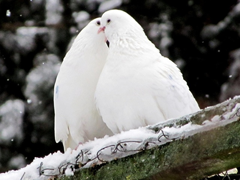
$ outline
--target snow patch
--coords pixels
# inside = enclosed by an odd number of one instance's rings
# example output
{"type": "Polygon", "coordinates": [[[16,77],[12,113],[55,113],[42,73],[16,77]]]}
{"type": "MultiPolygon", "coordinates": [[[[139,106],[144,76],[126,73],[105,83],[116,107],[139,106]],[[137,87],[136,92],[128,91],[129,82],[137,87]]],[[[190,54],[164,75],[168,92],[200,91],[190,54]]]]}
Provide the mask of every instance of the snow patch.
{"type": "Polygon", "coordinates": [[[81,11],[79,12],[74,12],[72,15],[72,16],[74,19],[74,20],[77,24],[79,30],[80,30],[84,27],[86,26],[89,21],[90,17],[89,13],[85,11],[81,11]]]}
{"type": "Polygon", "coordinates": [[[15,39],[20,49],[24,52],[28,52],[35,48],[36,47],[35,40],[35,36],[38,34],[46,34],[48,33],[48,29],[47,28],[31,27],[21,27],[16,30],[16,35],[15,39]]]}
{"type": "Polygon", "coordinates": [[[23,136],[22,128],[23,122],[23,117],[25,110],[24,106],[24,102],[21,100],[15,99],[17,100],[9,100],[4,103],[0,108],[0,143],[3,142],[6,144],[7,144],[11,143],[12,140],[15,140],[19,142],[22,140],[23,136]]]}
{"type": "Polygon", "coordinates": [[[233,8],[232,12],[231,12],[233,16],[237,16],[240,15],[240,2],[238,2],[238,4],[233,8]]]}
{"type": "Polygon", "coordinates": [[[9,17],[11,16],[11,11],[9,10],[6,11],[6,16],[9,17]]]}
{"type": "Polygon", "coordinates": [[[98,9],[98,12],[101,13],[105,12],[105,11],[119,7],[122,3],[122,0],[108,0],[101,2],[101,3],[98,9]]]}
{"type": "Polygon", "coordinates": [[[223,20],[219,22],[215,25],[216,24],[210,24],[204,27],[201,33],[202,38],[205,39],[212,39],[216,37],[221,31],[228,27],[231,22],[232,24],[232,19],[236,17],[240,14],[240,1],[233,9],[223,20]]]}
{"type": "Polygon", "coordinates": [[[41,110],[46,108],[42,101],[42,99],[48,100],[47,95],[49,96],[49,99],[52,99],[53,89],[56,77],[60,67],[60,60],[56,55],[52,54],[41,54],[34,58],[34,64],[36,67],[27,75],[26,80],[26,87],[24,91],[24,94],[27,99],[29,99],[28,103],[30,104],[29,108],[32,112],[33,117],[31,119],[35,122],[42,121],[46,121],[47,118],[48,120],[47,114],[42,113],[41,110]]]}
{"type": "Polygon", "coordinates": [[[47,0],[46,3],[46,19],[45,21],[46,25],[55,25],[61,22],[62,18],[62,13],[64,9],[62,5],[60,0],[47,0]]]}
{"type": "Polygon", "coordinates": [[[18,169],[21,168],[25,167],[26,165],[25,159],[23,155],[19,155],[12,157],[9,162],[8,165],[9,167],[18,168],[18,169]]]}
{"type": "MultiPolygon", "coordinates": [[[[205,120],[202,124],[194,124],[190,121],[182,126],[178,126],[176,123],[172,124],[172,122],[177,122],[173,119],[154,125],[140,128],[120,133],[110,137],[106,136],[103,138],[87,142],[81,145],[75,150],[71,151],[69,148],[65,153],[58,152],[49,155],[43,158],[35,158],[31,164],[17,171],[10,171],[6,173],[0,174],[0,180],[17,179],[22,176],[22,180],[32,179],[45,180],[52,176],[59,175],[73,175],[76,170],[89,167],[119,158],[125,157],[129,155],[135,154],[143,150],[153,148],[151,147],[159,146],[172,141],[186,138],[200,132],[204,132],[233,122],[239,120],[239,116],[240,102],[233,107],[230,105],[225,107],[231,110],[220,116],[218,114],[209,120],[205,120]],[[154,130],[154,127],[158,127],[158,131],[154,130]],[[166,126],[166,124],[171,124],[171,126],[166,126]]],[[[183,118],[187,119],[192,115],[188,115],[183,118]]],[[[150,158],[154,158],[154,156],[150,158]]]]}
{"type": "Polygon", "coordinates": [[[227,82],[226,82],[222,85],[221,90],[220,100],[223,101],[230,97],[234,97],[235,95],[239,95],[240,83],[240,78],[239,74],[240,70],[240,49],[236,49],[230,53],[230,55],[233,60],[233,61],[228,69],[229,78],[227,82]]]}

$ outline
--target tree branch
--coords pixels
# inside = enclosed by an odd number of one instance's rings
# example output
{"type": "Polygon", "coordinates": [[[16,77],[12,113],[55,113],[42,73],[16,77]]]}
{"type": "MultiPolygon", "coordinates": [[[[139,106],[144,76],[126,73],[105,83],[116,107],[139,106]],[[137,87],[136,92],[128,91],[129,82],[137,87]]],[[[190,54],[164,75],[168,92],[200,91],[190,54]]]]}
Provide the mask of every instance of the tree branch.
{"type": "Polygon", "coordinates": [[[175,140],[158,146],[121,159],[117,159],[107,163],[78,171],[71,177],[63,177],[59,179],[68,179],[77,180],[92,179],[96,180],[125,179],[129,180],[138,179],[176,180],[179,179],[200,179],[219,172],[240,166],[240,96],[233,99],[224,102],[215,106],[209,107],[197,113],[180,118],[166,121],[157,125],[149,126],[148,128],[157,132],[161,131],[165,127],[173,127],[178,128],[182,127],[190,122],[195,125],[199,125],[200,129],[190,133],[182,133],[170,137],[175,140]]]}

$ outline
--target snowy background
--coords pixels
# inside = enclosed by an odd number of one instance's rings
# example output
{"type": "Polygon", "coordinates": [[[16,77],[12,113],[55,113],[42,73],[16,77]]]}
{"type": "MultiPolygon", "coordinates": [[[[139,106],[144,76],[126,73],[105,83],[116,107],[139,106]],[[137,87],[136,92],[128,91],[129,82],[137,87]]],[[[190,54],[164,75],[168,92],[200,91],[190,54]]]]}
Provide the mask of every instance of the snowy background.
{"type": "Polygon", "coordinates": [[[34,157],[41,157],[62,149],[62,144],[55,144],[53,129],[53,104],[52,97],[53,85],[62,60],[74,37],[89,20],[99,16],[106,10],[110,8],[119,8],[131,14],[144,28],[146,33],[159,49],[163,55],[168,57],[176,63],[182,71],[184,76],[191,90],[202,108],[215,104],[240,93],[240,1],[234,0],[223,1],[189,0],[176,1],[172,0],[107,0],[54,0],[4,1],[0,0],[0,130],[0,172],[4,172],[10,169],[18,169],[31,162],[34,157]]]}

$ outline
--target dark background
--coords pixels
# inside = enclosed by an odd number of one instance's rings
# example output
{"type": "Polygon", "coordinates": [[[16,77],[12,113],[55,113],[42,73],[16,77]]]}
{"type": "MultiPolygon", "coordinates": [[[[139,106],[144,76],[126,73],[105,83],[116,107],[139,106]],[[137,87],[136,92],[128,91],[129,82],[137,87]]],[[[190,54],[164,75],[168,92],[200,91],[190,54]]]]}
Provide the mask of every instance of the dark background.
{"type": "Polygon", "coordinates": [[[179,1],[173,0],[116,0],[110,1],[84,0],[57,0],[53,1],[41,0],[17,0],[0,1],[0,130],[0,172],[20,168],[31,162],[34,157],[42,157],[48,154],[62,149],[62,144],[55,144],[53,124],[54,120],[53,105],[53,87],[60,64],[72,39],[88,21],[101,15],[108,7],[122,9],[134,17],[143,27],[150,40],[154,42],[164,56],[166,56],[176,63],[182,71],[183,75],[201,108],[218,103],[228,98],[240,93],[240,3],[236,0],[221,1],[213,0],[183,0],[179,1]]]}

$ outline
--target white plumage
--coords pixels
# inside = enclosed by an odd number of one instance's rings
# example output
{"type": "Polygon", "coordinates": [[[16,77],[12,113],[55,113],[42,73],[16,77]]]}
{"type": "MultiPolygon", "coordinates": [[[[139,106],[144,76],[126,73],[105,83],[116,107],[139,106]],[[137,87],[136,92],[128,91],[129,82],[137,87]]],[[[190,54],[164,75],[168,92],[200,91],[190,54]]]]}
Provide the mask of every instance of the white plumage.
{"type": "Polygon", "coordinates": [[[181,72],[173,62],[162,56],[157,48],[149,41],[142,28],[130,15],[120,10],[109,10],[102,15],[101,22],[101,26],[100,30],[104,31],[107,39],[110,43],[108,55],[106,62],[99,79],[95,93],[96,105],[100,112],[104,121],[114,134],[131,129],[152,124],[171,118],[175,118],[198,111],[199,107],[182,76],[181,72]]]}
{"type": "Polygon", "coordinates": [[[108,48],[105,42],[105,38],[103,33],[97,33],[100,26],[100,18],[98,18],[93,20],[79,33],[65,57],[62,64],[55,83],[54,92],[55,127],[55,138],[56,142],[62,141],[65,152],[67,148],[74,149],[80,143],[90,140],[92,140],[96,137],[102,137],[105,135],[111,135],[112,133],[107,127],[100,116],[95,105],[94,94],[99,76],[105,63],[108,51],[108,48]]]}

